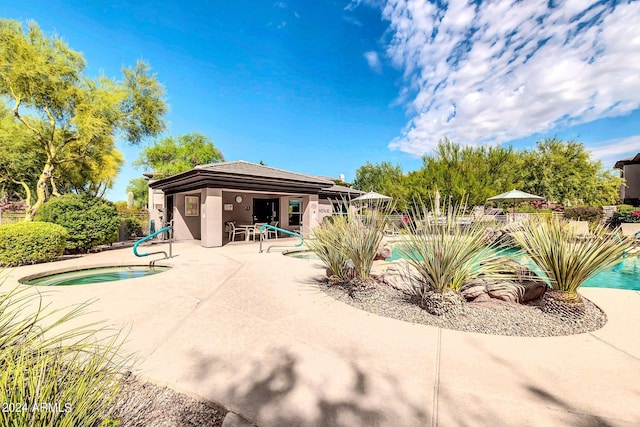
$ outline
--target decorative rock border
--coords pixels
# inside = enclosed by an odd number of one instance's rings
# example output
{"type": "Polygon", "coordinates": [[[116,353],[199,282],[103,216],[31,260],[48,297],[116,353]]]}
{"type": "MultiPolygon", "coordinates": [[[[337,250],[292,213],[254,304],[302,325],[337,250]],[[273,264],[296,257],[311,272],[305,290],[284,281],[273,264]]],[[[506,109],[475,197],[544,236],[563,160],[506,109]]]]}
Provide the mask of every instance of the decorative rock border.
{"type": "Polygon", "coordinates": [[[379,283],[364,291],[350,290],[344,285],[329,285],[326,281],[318,287],[330,296],[354,307],[378,315],[408,322],[455,330],[497,335],[537,337],[552,336],[563,336],[589,332],[599,329],[608,321],[606,315],[601,309],[584,297],[584,314],[578,318],[568,318],[543,312],[541,308],[541,298],[522,305],[493,299],[485,302],[462,304],[459,314],[439,316],[432,315],[420,307],[417,301],[413,300],[402,291],[385,284],[379,283]]]}

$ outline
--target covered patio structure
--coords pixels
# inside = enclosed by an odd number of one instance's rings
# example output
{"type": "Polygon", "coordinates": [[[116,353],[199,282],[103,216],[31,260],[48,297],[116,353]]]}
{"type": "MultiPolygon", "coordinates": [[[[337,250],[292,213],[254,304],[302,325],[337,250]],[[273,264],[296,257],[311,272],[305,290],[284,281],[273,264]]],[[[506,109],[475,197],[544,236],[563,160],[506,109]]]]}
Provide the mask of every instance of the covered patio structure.
{"type": "Polygon", "coordinates": [[[349,199],[363,193],[350,188],[336,185],[330,179],[293,172],[244,161],[233,161],[196,166],[188,171],[155,181],[149,180],[149,205],[150,219],[159,225],[174,220],[174,239],[179,240],[199,239],[204,247],[221,247],[225,240],[225,222],[232,221],[240,225],[277,221],[279,228],[295,231],[308,235],[323,218],[334,213],[336,200],[349,199]]]}

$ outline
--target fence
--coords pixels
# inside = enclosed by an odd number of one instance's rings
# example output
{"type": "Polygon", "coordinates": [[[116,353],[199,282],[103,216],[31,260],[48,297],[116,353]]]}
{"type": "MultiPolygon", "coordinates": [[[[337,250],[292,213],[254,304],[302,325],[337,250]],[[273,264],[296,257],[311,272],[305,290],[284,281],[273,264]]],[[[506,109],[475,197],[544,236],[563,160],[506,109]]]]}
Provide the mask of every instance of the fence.
{"type": "Polygon", "coordinates": [[[25,212],[5,211],[0,210],[0,224],[10,224],[20,222],[25,219],[25,212]]]}

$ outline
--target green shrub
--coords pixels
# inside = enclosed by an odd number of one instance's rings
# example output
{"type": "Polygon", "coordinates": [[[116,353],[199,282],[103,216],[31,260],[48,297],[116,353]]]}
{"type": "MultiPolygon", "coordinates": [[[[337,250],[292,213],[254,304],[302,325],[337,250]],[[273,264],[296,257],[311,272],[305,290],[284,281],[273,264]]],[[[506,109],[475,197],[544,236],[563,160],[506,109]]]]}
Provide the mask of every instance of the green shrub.
{"type": "Polygon", "coordinates": [[[535,207],[529,204],[521,204],[523,205],[517,207],[514,212],[521,213],[538,213],[540,209],[538,209],[535,207]]]}
{"type": "Polygon", "coordinates": [[[141,236],[143,232],[142,229],[142,223],[139,219],[134,216],[125,219],[125,222],[127,230],[128,236],[141,236]]]}
{"type": "Polygon", "coordinates": [[[627,210],[620,212],[617,211],[613,214],[612,223],[613,226],[618,226],[622,223],[640,223],[640,208],[633,208],[636,210],[627,210]]]}
{"type": "Polygon", "coordinates": [[[578,206],[570,208],[566,208],[564,212],[564,218],[571,220],[578,220],[594,222],[602,220],[603,216],[603,212],[600,208],[584,206],[578,206]]]}
{"type": "Polygon", "coordinates": [[[114,205],[120,217],[124,219],[127,230],[128,237],[134,236],[143,236],[145,228],[148,229],[149,225],[149,215],[147,209],[144,207],[128,207],[126,202],[115,202],[114,205]]]}
{"type": "Polygon", "coordinates": [[[632,206],[632,205],[625,204],[621,204],[616,206],[616,212],[620,212],[621,213],[635,211],[640,210],[640,208],[632,206]]]}
{"type": "Polygon", "coordinates": [[[104,335],[101,330],[88,325],[78,325],[76,320],[88,304],[66,309],[44,311],[40,296],[23,289],[0,294],[0,397],[0,401],[12,406],[0,412],[0,426],[96,426],[113,412],[114,404],[121,393],[124,377],[130,368],[130,357],[120,357],[121,340],[117,334],[101,338],[97,334],[104,335]]]}
{"type": "Polygon", "coordinates": [[[64,250],[67,238],[67,232],[63,226],[45,222],[21,222],[12,224],[0,225],[0,265],[9,266],[16,266],[20,265],[51,261],[62,255],[64,250]]]}
{"type": "Polygon", "coordinates": [[[68,194],[60,197],[54,198],[45,203],[39,210],[36,219],[58,224],[66,228],[69,235],[67,241],[66,250],[73,253],[80,252],[86,252],[98,245],[113,243],[116,239],[120,223],[120,218],[113,204],[105,200],[83,195],[68,194]]]}

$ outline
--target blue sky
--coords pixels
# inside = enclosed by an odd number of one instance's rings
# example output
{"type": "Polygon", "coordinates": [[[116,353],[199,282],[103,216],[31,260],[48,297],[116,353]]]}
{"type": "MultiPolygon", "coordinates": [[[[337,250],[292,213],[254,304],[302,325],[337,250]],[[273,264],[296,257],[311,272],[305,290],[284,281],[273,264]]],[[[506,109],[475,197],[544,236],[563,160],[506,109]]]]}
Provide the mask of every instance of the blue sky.
{"type": "MultiPolygon", "coordinates": [[[[269,1],[253,0],[172,2],[166,1],[33,1],[3,3],[1,16],[22,21],[35,20],[45,32],[57,35],[86,56],[88,74],[119,77],[121,67],[134,65],[137,59],[145,59],[165,87],[170,108],[168,135],[198,132],[209,136],[229,160],[245,160],[305,173],[353,179],[356,168],[367,162],[389,161],[400,164],[406,172],[420,168],[422,154],[428,153],[444,135],[463,144],[511,144],[518,148],[532,147],[537,139],[553,135],[581,141],[607,166],[640,150],[640,2],[529,1],[393,1],[269,1]]],[[[143,172],[132,167],[140,148],[118,143],[127,160],[113,189],[108,192],[110,200],[124,200],[126,183],[143,172]]]]}

